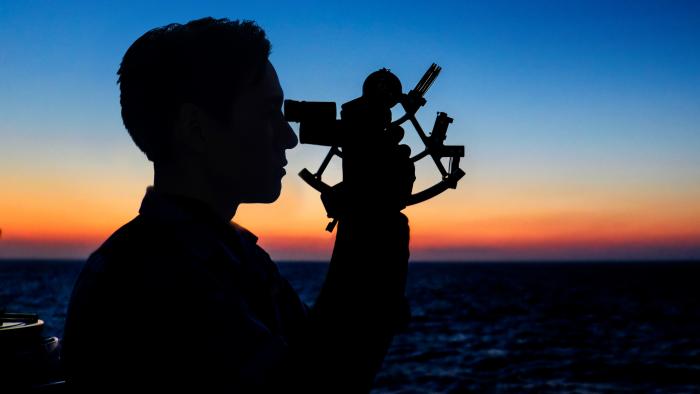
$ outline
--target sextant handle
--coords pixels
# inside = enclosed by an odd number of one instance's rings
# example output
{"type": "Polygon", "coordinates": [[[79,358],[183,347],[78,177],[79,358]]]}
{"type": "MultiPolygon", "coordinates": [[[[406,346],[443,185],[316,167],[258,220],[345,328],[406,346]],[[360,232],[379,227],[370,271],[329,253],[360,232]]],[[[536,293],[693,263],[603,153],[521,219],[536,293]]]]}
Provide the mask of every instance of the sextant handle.
{"type": "Polygon", "coordinates": [[[440,194],[449,188],[456,189],[457,183],[466,173],[458,167],[455,171],[447,176],[441,181],[430,187],[425,189],[421,192],[415,193],[408,197],[406,204],[408,206],[423,202],[440,194]]]}

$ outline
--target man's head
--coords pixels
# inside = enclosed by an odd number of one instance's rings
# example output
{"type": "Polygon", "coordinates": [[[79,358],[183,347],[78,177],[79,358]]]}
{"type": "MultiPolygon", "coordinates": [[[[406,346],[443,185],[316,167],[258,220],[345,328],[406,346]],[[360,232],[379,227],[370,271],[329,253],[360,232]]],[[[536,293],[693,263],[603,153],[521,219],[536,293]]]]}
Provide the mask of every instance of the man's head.
{"type": "Polygon", "coordinates": [[[154,164],[157,179],[159,168],[172,172],[169,176],[182,176],[184,182],[195,180],[196,187],[220,194],[217,198],[235,198],[237,202],[271,202],[278,198],[285,160],[284,151],[296,145],[296,137],[281,113],[283,94],[274,68],[269,62],[270,44],[261,28],[251,21],[231,21],[224,19],[202,18],[183,25],[173,24],[151,30],[134,42],[125,55],[118,73],[121,92],[122,119],[133,140],[154,164]]]}

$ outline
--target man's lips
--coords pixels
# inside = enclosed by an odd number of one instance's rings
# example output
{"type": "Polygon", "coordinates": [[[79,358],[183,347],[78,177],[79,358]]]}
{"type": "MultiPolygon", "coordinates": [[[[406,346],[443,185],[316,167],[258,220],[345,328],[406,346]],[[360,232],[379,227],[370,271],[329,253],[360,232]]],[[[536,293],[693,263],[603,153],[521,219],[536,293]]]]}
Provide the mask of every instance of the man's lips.
{"type": "Polygon", "coordinates": [[[288,164],[287,160],[283,160],[281,165],[280,168],[283,177],[286,173],[286,170],[283,168],[288,164]]]}

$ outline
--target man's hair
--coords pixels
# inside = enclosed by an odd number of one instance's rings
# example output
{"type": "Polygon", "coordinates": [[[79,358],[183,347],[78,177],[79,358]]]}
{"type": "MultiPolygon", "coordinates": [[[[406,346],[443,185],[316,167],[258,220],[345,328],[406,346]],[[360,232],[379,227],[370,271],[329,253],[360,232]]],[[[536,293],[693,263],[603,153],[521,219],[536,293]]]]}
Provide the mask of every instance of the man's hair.
{"type": "Polygon", "coordinates": [[[183,25],[176,23],[150,30],[135,41],[126,52],[117,73],[119,77],[121,112],[124,124],[135,143],[151,161],[157,160],[169,138],[168,133],[182,103],[194,103],[220,122],[226,122],[230,105],[247,82],[257,83],[262,79],[270,50],[270,44],[263,30],[253,21],[246,20],[242,21],[207,17],[189,22],[183,25]]]}

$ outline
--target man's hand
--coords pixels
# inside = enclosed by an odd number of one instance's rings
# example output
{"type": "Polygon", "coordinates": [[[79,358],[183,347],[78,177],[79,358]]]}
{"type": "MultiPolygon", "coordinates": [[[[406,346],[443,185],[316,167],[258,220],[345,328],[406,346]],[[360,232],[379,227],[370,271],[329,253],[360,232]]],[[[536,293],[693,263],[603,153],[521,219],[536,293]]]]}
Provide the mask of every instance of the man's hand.
{"type": "Polygon", "coordinates": [[[339,226],[330,270],[351,287],[359,286],[365,290],[367,296],[392,304],[404,294],[409,254],[409,229],[407,217],[399,211],[404,209],[415,179],[415,167],[410,158],[410,147],[398,144],[400,137],[385,131],[374,132],[370,143],[360,144],[348,144],[343,146],[343,182],[334,187],[331,192],[322,194],[322,198],[330,216],[338,219],[339,226]]]}
{"type": "Polygon", "coordinates": [[[321,195],[329,216],[341,219],[356,216],[365,217],[369,215],[385,215],[398,212],[405,208],[407,200],[411,194],[415,176],[415,166],[410,159],[411,151],[408,146],[398,144],[403,134],[403,130],[399,128],[393,132],[381,131],[361,143],[349,144],[343,148],[343,182],[337,185],[330,191],[321,195]]]}

